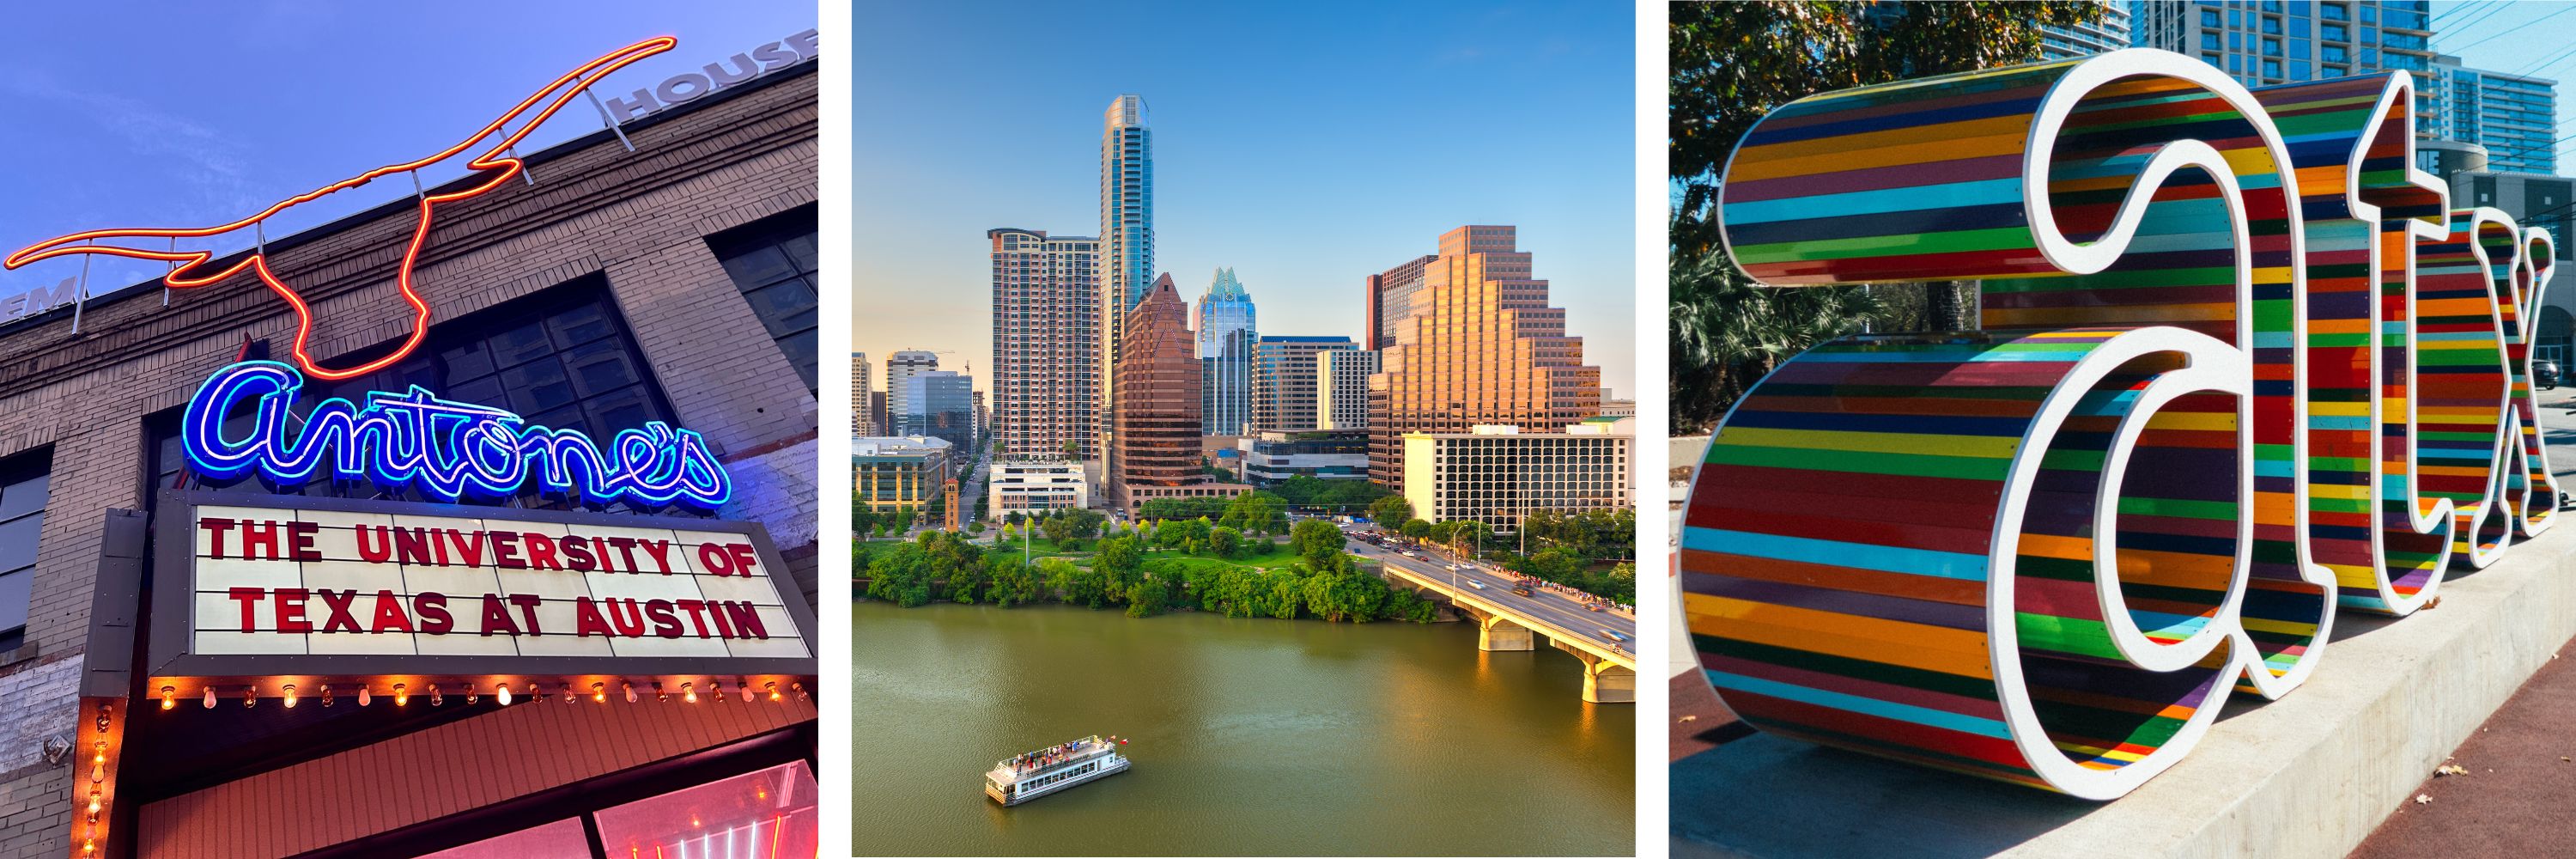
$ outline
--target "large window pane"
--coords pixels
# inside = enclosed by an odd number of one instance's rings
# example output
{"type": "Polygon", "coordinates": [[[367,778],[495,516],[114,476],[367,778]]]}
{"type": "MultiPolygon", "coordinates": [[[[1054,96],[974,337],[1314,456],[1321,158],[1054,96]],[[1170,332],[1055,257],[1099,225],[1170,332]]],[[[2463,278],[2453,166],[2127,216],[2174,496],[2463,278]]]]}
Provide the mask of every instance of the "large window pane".
{"type": "Polygon", "coordinates": [[[611,856],[678,856],[811,857],[819,851],[814,778],[803,762],[782,765],[599,811],[594,814],[605,848],[611,856]]]}
{"type": "Polygon", "coordinates": [[[808,206],[770,217],[707,239],[708,245],[780,349],[811,391],[817,388],[816,313],[819,262],[816,247],[816,208],[808,206]]]}

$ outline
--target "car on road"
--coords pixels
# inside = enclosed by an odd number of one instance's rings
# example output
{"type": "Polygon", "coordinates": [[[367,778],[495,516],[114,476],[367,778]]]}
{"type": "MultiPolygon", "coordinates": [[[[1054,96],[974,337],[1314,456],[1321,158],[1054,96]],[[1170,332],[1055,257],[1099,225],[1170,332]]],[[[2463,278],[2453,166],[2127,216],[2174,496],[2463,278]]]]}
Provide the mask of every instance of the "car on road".
{"type": "Polygon", "coordinates": [[[1479,580],[1470,579],[1466,582],[1472,587],[1479,589],[1484,589],[1485,585],[1479,580]]]}
{"type": "Polygon", "coordinates": [[[1517,595],[1525,597],[1534,596],[1533,590],[1526,585],[1520,585],[1512,588],[1512,592],[1517,595]]]}
{"type": "Polygon", "coordinates": [[[1596,612],[1601,612],[1605,610],[1603,605],[1598,602],[1585,602],[1584,607],[1587,611],[1596,612]]]}
{"type": "Polygon", "coordinates": [[[1628,639],[1620,633],[1605,628],[1597,629],[1598,634],[1611,641],[1618,642],[1624,642],[1628,639]]]}
{"type": "Polygon", "coordinates": [[[2543,359],[2532,362],[2532,383],[2540,390],[2551,390],[2558,386],[2561,375],[2561,369],[2554,361],[2543,359]]]}

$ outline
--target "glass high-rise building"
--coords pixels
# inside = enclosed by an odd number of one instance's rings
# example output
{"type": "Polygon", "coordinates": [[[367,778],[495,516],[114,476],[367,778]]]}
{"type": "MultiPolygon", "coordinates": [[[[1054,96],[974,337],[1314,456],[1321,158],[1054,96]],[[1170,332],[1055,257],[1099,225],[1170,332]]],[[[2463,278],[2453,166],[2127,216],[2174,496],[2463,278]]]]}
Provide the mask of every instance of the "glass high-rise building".
{"type": "Polygon", "coordinates": [[[907,417],[919,413],[910,401],[908,380],[914,375],[938,370],[938,355],[933,352],[917,350],[902,350],[891,355],[885,363],[886,392],[891,427],[899,434],[906,434],[901,429],[907,417]]]}
{"type": "MultiPolygon", "coordinates": [[[[2433,62],[2428,0],[2316,0],[2310,3],[2279,0],[2235,0],[2192,2],[2137,0],[2130,5],[2134,44],[2198,57],[2250,86],[2335,78],[2393,70],[2429,75],[2433,62]]],[[[2430,96],[2419,90],[2419,103],[2430,96]]]]}
{"type": "Polygon", "coordinates": [[[905,397],[908,407],[914,409],[901,420],[900,435],[935,437],[946,440],[958,451],[970,450],[975,438],[975,411],[971,377],[952,371],[926,371],[911,375],[905,381],[905,397]]]}
{"type": "Polygon", "coordinates": [[[1310,431],[1320,428],[1318,409],[1320,381],[1318,357],[1326,351],[1359,349],[1359,345],[1347,336],[1265,336],[1258,339],[1255,356],[1253,404],[1254,431],[1279,432],[1310,431]]]}
{"type": "Polygon", "coordinates": [[[1253,390],[1253,347],[1257,337],[1256,307],[1231,268],[1219,268],[1197,308],[1197,351],[1203,371],[1202,398],[1203,433],[1209,435],[1244,435],[1252,416],[1253,390]]]}
{"type": "Polygon", "coordinates": [[[2132,46],[2131,19],[2133,11],[2129,3],[2122,0],[2093,0],[2105,8],[2097,22],[2066,27],[2048,26],[2041,28],[2041,60],[2054,61],[2095,55],[2132,46]]]}
{"type": "Polygon", "coordinates": [[[1102,437],[1113,432],[1116,371],[1125,317],[1139,305],[1154,282],[1152,148],[1146,106],[1139,95],[1121,94],[1104,112],[1100,151],[1100,217],[1097,285],[1100,291],[1098,334],[1100,340],[1101,382],[1097,418],[1102,437]]]}

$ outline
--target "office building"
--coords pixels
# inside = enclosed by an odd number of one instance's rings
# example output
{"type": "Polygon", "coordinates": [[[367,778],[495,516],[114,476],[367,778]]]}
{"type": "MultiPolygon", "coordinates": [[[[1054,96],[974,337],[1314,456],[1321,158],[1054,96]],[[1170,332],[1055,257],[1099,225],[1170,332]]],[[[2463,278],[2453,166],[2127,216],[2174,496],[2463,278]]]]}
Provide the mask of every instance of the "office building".
{"type": "Polygon", "coordinates": [[[1014,513],[1037,516],[1054,509],[1076,509],[1089,506],[1090,496],[1084,470],[1080,462],[1059,456],[1022,458],[1005,457],[988,465],[986,516],[991,519],[1003,519],[1014,513]]]}
{"type": "Polygon", "coordinates": [[[885,387],[892,426],[897,434],[907,434],[903,427],[908,426],[905,422],[918,412],[907,399],[910,388],[908,381],[914,375],[938,370],[938,355],[932,351],[904,350],[891,355],[885,365],[886,383],[885,387]]]}
{"type": "Polygon", "coordinates": [[[1503,531],[1516,531],[1529,510],[1550,510],[1565,513],[1630,507],[1634,418],[1593,418],[1570,425],[1561,432],[1528,432],[1510,425],[1478,425],[1459,433],[1408,433],[1401,438],[1406,449],[1400,491],[1426,521],[1470,520],[1488,523],[1503,531]]]}
{"type": "Polygon", "coordinates": [[[894,431],[888,391],[870,391],[865,404],[868,425],[873,428],[874,434],[882,435],[894,431]]]}
{"type": "Polygon", "coordinates": [[[1100,152],[1100,217],[1096,283],[1101,293],[1097,333],[1101,343],[1096,433],[1104,436],[1113,432],[1118,374],[1114,366],[1124,342],[1122,324],[1155,283],[1154,266],[1152,143],[1147,111],[1141,96],[1126,94],[1118,96],[1104,113],[1100,152]]]}
{"type": "Polygon", "coordinates": [[[1357,344],[1345,336],[1264,336],[1257,340],[1255,351],[1252,430],[1257,431],[1302,431],[1318,429],[1319,372],[1318,356],[1327,351],[1359,349],[1357,344]]]}
{"type": "Polygon", "coordinates": [[[1099,239],[1080,236],[1050,236],[1042,230],[996,229],[987,231],[991,242],[993,307],[992,407],[1002,453],[1022,456],[1070,454],[1083,460],[1097,457],[1103,364],[1100,338],[1099,239]]]}
{"type": "Polygon", "coordinates": [[[914,373],[905,380],[904,400],[910,411],[898,421],[898,433],[907,436],[930,436],[942,438],[962,451],[973,444],[975,437],[975,412],[972,378],[959,372],[934,370],[914,373]]]}
{"type": "Polygon", "coordinates": [[[1240,441],[1241,474],[1245,482],[1256,487],[1271,487],[1301,474],[1327,480],[1367,478],[1369,438],[1365,431],[1266,432],[1240,441]]]}
{"type": "Polygon", "coordinates": [[[1367,328],[1362,345],[1366,350],[1381,350],[1392,345],[1397,322],[1411,316],[1413,296],[1420,290],[1425,267],[1437,259],[1436,255],[1424,255],[1367,278],[1364,297],[1367,328]]]}
{"type": "Polygon", "coordinates": [[[1368,377],[1379,370],[1379,353],[1373,350],[1353,349],[1335,349],[1317,353],[1317,428],[1324,430],[1359,430],[1368,428],[1368,377]]]}
{"type": "Polygon", "coordinates": [[[1187,306],[1167,275],[1160,277],[1125,322],[1118,362],[1117,405],[1107,483],[1113,508],[1132,512],[1141,502],[1155,498],[1232,494],[1243,487],[1219,484],[1202,469],[1200,418],[1200,372],[1188,326],[1187,306]]]}
{"type": "Polygon", "coordinates": [[[873,426],[870,408],[873,392],[870,363],[865,352],[854,352],[850,354],[851,364],[851,413],[852,431],[854,435],[877,435],[882,431],[873,426]]]}
{"type": "Polygon", "coordinates": [[[1197,308],[1197,349],[1202,368],[1202,433],[1209,435],[1242,435],[1252,419],[1254,348],[1258,331],[1255,305],[1230,268],[1219,268],[1197,308]]]}
{"type": "Polygon", "coordinates": [[[908,506],[919,512],[940,497],[952,477],[952,459],[955,449],[948,440],[932,436],[858,437],[851,440],[851,462],[855,500],[874,510],[891,512],[908,506]]]}
{"type": "Polygon", "coordinates": [[[1472,224],[1441,235],[1437,257],[1423,267],[1423,283],[1410,299],[1408,315],[1394,323],[1390,345],[1381,350],[1381,370],[1369,380],[1372,480],[1396,489],[1405,478],[1406,434],[1461,433],[1478,424],[1510,424],[1532,432],[1551,433],[1599,413],[1599,368],[1582,363],[1582,338],[1567,335],[1564,309],[1549,306],[1549,281],[1533,279],[1532,254],[1516,250],[1515,227],[1472,224]]]}
{"type": "Polygon", "coordinates": [[[2451,141],[2482,146],[2486,150],[2487,169],[2497,172],[2554,175],[2558,140],[2555,112],[2555,80],[2463,67],[2456,56],[2436,55],[2430,80],[2419,84],[2439,91],[2441,110],[2419,121],[2419,132],[2451,141]]]}

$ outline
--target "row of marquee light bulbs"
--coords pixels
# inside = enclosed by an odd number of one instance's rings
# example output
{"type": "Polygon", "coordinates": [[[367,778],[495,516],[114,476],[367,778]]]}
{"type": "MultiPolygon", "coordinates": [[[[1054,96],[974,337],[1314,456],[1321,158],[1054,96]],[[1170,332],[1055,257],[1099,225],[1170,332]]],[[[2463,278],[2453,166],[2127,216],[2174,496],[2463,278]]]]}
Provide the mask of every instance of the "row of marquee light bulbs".
{"type": "MultiPolygon", "coordinates": [[[[761,699],[780,702],[790,693],[799,701],[811,700],[808,691],[801,681],[790,681],[783,691],[777,681],[766,681],[756,694],[746,678],[736,683],[736,695],[745,702],[761,699]]],[[[506,707],[521,695],[533,703],[546,700],[539,683],[528,682],[523,693],[515,693],[507,681],[491,681],[494,701],[506,707]]],[[[696,681],[682,681],[678,694],[685,703],[699,703],[701,696],[696,681]]],[[[159,690],[160,710],[173,710],[177,705],[177,687],[166,685],[159,690]]],[[[283,684],[281,697],[284,708],[294,709],[302,697],[296,684],[283,684]]],[[[405,683],[394,683],[390,692],[396,706],[407,706],[413,694],[405,683]]],[[[204,709],[214,709],[220,698],[216,684],[207,684],[200,697],[204,709]]],[[[244,685],[241,698],[244,708],[256,706],[260,693],[258,684],[244,685]]],[[[604,682],[591,683],[589,697],[593,702],[606,703],[611,693],[604,682]]],[[[671,701],[672,693],[661,680],[650,681],[651,693],[656,701],[671,701]]],[[[717,703],[728,700],[722,684],[717,678],[708,678],[706,688],[717,703]]],[[[443,706],[446,696],[437,683],[429,683],[426,690],[431,706],[443,706]]],[[[482,684],[463,684],[466,705],[478,704],[482,692],[482,684]]],[[[621,694],[627,703],[639,703],[641,695],[632,682],[621,681],[621,694]]],[[[355,697],[358,706],[369,706],[374,696],[369,685],[360,684],[355,697]]],[[[580,698],[573,682],[561,683],[561,700],[571,704],[580,698]]],[[[335,698],[329,683],[318,686],[322,706],[333,706],[335,698]]]]}

